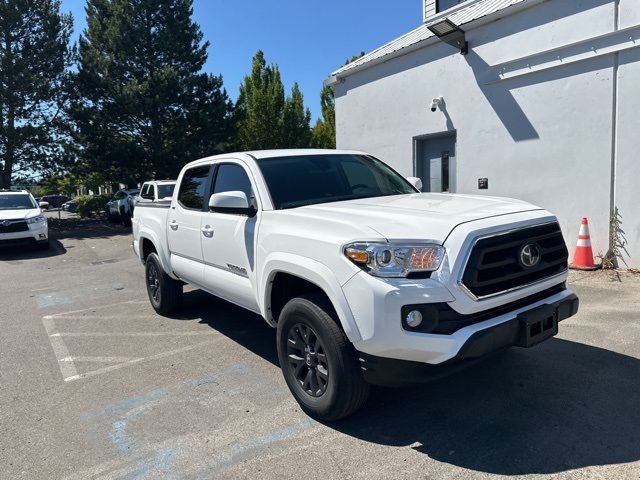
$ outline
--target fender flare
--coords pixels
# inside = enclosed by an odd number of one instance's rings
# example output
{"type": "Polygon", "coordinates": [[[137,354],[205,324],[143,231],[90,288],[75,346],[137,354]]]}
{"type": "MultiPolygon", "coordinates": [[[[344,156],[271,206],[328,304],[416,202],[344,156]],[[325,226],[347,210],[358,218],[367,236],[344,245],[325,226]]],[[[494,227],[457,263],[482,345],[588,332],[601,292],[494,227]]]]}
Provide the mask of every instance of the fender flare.
{"type": "Polygon", "coordinates": [[[344,293],[338,280],[331,270],[326,266],[314,260],[299,255],[284,253],[273,253],[267,257],[260,279],[260,303],[264,317],[271,325],[275,326],[275,321],[271,318],[270,309],[271,285],[276,274],[281,272],[296,276],[317,286],[325,293],[331,302],[337,314],[342,327],[348,339],[353,343],[359,342],[362,338],[344,293]]]}
{"type": "Polygon", "coordinates": [[[164,247],[163,249],[162,243],[153,230],[143,228],[138,235],[138,244],[140,261],[143,261],[143,251],[142,246],[143,240],[148,240],[154,245],[162,267],[165,273],[175,280],[179,280],[173,273],[168,253],[164,247]]]}

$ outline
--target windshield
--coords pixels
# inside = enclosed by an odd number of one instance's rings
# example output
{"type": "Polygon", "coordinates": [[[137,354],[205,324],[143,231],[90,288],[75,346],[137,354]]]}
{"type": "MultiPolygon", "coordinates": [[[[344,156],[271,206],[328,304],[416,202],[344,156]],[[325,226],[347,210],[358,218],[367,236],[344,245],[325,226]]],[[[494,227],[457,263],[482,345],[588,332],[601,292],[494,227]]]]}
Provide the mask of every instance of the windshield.
{"type": "Polygon", "coordinates": [[[416,193],[415,189],[400,175],[384,163],[369,156],[346,154],[327,154],[284,157],[263,159],[258,162],[276,209],[286,209],[307,205],[364,198],[416,193]]]}
{"type": "Polygon", "coordinates": [[[165,184],[163,185],[158,185],[158,198],[160,199],[170,197],[172,197],[175,186],[176,185],[170,184],[165,184]]]}
{"type": "Polygon", "coordinates": [[[34,209],[38,208],[31,196],[27,194],[18,194],[4,195],[0,194],[0,210],[34,209]]]}

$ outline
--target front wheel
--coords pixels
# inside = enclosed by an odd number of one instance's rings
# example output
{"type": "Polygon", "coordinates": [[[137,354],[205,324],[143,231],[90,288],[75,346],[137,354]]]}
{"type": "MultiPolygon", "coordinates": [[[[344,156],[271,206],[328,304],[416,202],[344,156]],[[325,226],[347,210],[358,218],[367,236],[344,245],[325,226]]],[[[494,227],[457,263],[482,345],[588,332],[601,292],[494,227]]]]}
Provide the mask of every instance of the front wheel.
{"type": "Polygon", "coordinates": [[[147,258],[145,264],[145,273],[147,290],[150,302],[153,307],[158,314],[164,315],[169,313],[176,308],[180,301],[182,294],[182,283],[169,277],[163,270],[158,257],[156,253],[151,253],[147,258]]]}
{"type": "Polygon", "coordinates": [[[364,379],[359,364],[357,353],[331,314],[333,310],[324,297],[317,295],[309,295],[290,300],[283,309],[278,322],[277,332],[278,356],[285,380],[291,392],[304,411],[311,416],[326,421],[335,421],[352,414],[364,404],[368,396],[369,386],[364,379]]]}

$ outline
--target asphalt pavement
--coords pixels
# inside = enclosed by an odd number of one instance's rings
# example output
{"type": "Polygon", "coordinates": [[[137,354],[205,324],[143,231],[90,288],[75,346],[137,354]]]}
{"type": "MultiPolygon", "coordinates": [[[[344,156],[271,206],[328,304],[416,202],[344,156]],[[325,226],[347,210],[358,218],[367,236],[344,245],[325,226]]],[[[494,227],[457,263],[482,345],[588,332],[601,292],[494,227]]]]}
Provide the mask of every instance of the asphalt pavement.
{"type": "Polygon", "coordinates": [[[483,479],[487,478],[640,479],[640,276],[602,272],[572,274],[570,284],[582,300],[579,314],[561,324],[559,336],[531,349],[516,349],[437,382],[409,389],[374,389],[367,406],[351,418],[326,425],[306,417],[289,393],[277,365],[274,331],[259,317],[199,291],[187,289],[182,310],[167,318],[156,315],[146,299],[142,267],[132,252],[130,231],[118,225],[78,221],[64,212],[66,230],[54,232],[51,251],[0,250],[0,478],[57,479],[235,478],[334,479],[483,479]]]}

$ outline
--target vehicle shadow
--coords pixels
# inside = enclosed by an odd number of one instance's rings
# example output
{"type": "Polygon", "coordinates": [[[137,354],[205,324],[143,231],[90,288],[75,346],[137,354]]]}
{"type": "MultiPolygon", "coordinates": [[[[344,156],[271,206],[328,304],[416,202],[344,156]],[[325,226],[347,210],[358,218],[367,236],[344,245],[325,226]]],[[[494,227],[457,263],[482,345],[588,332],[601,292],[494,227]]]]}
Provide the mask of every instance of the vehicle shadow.
{"type": "Polygon", "coordinates": [[[199,320],[199,323],[206,324],[235,342],[276,366],[279,366],[277,355],[275,330],[268,325],[263,318],[231,303],[200,290],[184,292],[182,305],[178,311],[166,317],[178,320],[199,320]]]}
{"type": "MultiPolygon", "coordinates": [[[[400,389],[373,388],[368,402],[361,411],[342,421],[326,423],[328,427],[355,438],[377,444],[398,447],[409,447],[438,461],[477,471],[504,475],[551,474],[583,467],[640,461],[640,360],[605,349],[556,338],[530,349],[514,348],[450,376],[424,385],[400,389]]],[[[185,293],[183,307],[171,317],[177,320],[198,320],[278,367],[274,328],[270,328],[262,318],[204,292],[198,290],[185,293]]]]}
{"type": "Polygon", "coordinates": [[[532,349],[513,349],[452,376],[418,387],[407,389],[374,389],[367,405],[357,414],[340,422],[327,424],[331,428],[359,439],[378,444],[400,447],[408,446],[438,461],[477,471],[503,475],[550,474],[583,467],[632,462],[640,459],[640,360],[604,349],[555,338],[532,349]]]}
{"type": "Polygon", "coordinates": [[[46,250],[42,250],[30,245],[22,247],[4,247],[0,248],[0,261],[17,261],[41,259],[53,257],[66,254],[67,250],[62,243],[52,237],[50,240],[50,248],[46,250]]]}

